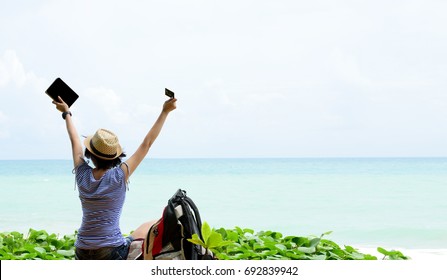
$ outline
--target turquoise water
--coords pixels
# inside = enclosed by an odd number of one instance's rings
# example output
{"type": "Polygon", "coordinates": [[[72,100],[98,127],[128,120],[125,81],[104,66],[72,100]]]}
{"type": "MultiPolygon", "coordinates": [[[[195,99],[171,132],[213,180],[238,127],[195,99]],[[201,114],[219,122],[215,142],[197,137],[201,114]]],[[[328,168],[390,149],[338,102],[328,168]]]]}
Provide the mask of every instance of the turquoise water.
{"type": "MultiPolygon", "coordinates": [[[[146,159],[133,175],[123,211],[121,222],[123,232],[128,233],[144,221],[159,218],[167,201],[178,188],[185,189],[200,209],[202,218],[212,226],[231,228],[235,226],[252,228],[256,230],[275,230],[287,235],[318,235],[324,232],[334,231],[328,238],[343,244],[362,246],[384,246],[394,248],[447,248],[447,158],[304,158],[300,159],[146,159]]],[[[57,160],[39,161],[0,161],[0,231],[18,231],[27,232],[29,228],[40,229],[63,234],[72,233],[78,228],[81,220],[80,204],[74,186],[71,161],[57,160]]]]}

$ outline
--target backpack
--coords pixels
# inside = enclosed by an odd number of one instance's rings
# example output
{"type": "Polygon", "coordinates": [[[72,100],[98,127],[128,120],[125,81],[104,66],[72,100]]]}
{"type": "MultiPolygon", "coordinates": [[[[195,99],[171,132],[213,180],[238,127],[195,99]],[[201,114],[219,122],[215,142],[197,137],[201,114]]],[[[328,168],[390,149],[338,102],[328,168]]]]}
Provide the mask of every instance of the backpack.
{"type": "Polygon", "coordinates": [[[144,242],[143,251],[144,260],[209,260],[214,259],[213,254],[201,246],[192,243],[186,240],[192,238],[192,234],[196,234],[203,240],[201,232],[202,223],[198,209],[192,200],[186,195],[186,191],[179,189],[168,201],[168,203],[163,212],[162,216],[150,229],[144,242]]]}

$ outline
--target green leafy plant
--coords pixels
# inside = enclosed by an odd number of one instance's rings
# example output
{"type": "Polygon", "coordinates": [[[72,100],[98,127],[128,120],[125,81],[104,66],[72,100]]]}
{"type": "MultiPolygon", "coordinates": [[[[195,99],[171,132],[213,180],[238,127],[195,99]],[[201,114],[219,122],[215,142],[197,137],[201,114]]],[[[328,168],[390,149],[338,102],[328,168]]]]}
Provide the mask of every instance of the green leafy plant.
{"type": "MultiPolygon", "coordinates": [[[[377,257],[369,254],[364,254],[354,247],[346,245],[342,246],[326,238],[331,232],[324,233],[319,236],[304,237],[298,236],[283,236],[280,232],[270,231],[264,231],[256,232],[251,229],[236,227],[232,229],[213,229],[205,222],[202,226],[201,231],[203,239],[200,239],[198,235],[193,235],[189,241],[202,246],[208,250],[211,250],[218,259],[227,260],[377,260],[377,257]]],[[[26,237],[20,232],[6,232],[0,233],[0,260],[55,260],[74,259],[76,234],[61,236],[54,234],[50,234],[43,230],[30,229],[26,237]]],[[[391,260],[406,260],[410,258],[399,251],[378,247],[377,251],[383,255],[382,259],[391,260]]]]}
{"type": "MultiPolygon", "coordinates": [[[[235,229],[218,229],[217,232],[221,234],[224,241],[231,241],[232,243],[228,245],[216,248],[216,255],[219,259],[234,260],[334,260],[377,260],[376,256],[362,253],[351,246],[341,246],[330,240],[323,238],[332,232],[327,232],[322,234],[318,237],[309,237],[289,236],[283,237],[282,233],[271,231],[263,231],[256,233],[251,229],[242,229],[236,226],[235,229]]],[[[385,254],[384,259],[409,259],[398,251],[387,251],[379,247],[378,252],[385,254]]]]}
{"type": "Polygon", "coordinates": [[[56,234],[49,234],[43,230],[38,230],[30,229],[27,237],[24,237],[22,233],[16,232],[10,232],[0,233],[0,260],[24,260],[28,259],[41,260],[52,260],[73,259],[75,254],[74,249],[75,235],[67,235],[60,239],[56,234]]]}

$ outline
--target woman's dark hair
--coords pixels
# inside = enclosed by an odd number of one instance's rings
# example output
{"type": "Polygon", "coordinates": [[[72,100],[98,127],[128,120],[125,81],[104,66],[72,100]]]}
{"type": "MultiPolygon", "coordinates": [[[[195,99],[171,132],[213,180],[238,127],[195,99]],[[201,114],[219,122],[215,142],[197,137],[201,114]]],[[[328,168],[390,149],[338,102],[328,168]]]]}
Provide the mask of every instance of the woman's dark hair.
{"type": "Polygon", "coordinates": [[[118,157],[114,159],[110,160],[106,160],[99,158],[93,154],[87,149],[85,149],[85,151],[84,156],[87,158],[92,160],[96,168],[101,169],[109,169],[118,166],[123,161],[120,159],[127,156],[123,153],[118,157]]]}

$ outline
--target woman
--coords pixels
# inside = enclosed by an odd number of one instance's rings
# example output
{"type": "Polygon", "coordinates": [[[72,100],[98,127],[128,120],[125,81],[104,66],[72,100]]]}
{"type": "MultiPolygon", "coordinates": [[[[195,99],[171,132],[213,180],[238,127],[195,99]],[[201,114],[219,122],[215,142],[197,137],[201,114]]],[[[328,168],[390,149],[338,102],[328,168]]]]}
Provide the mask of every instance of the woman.
{"type": "Polygon", "coordinates": [[[164,103],[162,111],[154,124],[145,137],[142,143],[131,157],[123,163],[122,158],[126,156],[123,152],[116,135],[111,131],[104,129],[100,129],[93,135],[87,137],[83,142],[86,148],[84,154],[78,134],[72,120],[72,115],[67,104],[59,97],[57,101],[53,101],[57,109],[62,112],[62,116],[65,121],[72,148],[72,153],[80,199],[83,213],[82,222],[75,244],[76,250],[76,259],[126,259],[129,250],[129,246],[134,238],[144,238],[153,222],[149,222],[142,225],[126,238],[122,236],[119,223],[126,192],[128,179],[146,156],[151,146],[158,136],[169,113],[175,109],[177,99],[171,98],[164,103]],[[95,168],[89,166],[84,157],[92,160],[95,168]]]}

